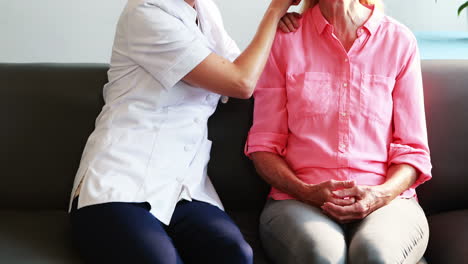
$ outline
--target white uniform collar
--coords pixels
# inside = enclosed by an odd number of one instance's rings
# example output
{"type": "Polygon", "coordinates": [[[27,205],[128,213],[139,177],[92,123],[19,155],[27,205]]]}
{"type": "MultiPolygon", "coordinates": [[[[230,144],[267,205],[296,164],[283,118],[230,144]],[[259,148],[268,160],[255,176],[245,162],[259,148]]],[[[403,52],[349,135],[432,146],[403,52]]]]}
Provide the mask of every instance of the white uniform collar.
{"type": "MultiPolygon", "coordinates": [[[[197,16],[197,12],[193,7],[188,4],[183,0],[173,0],[175,4],[179,7],[179,10],[183,10],[183,11],[185,14],[184,18],[188,19],[187,23],[188,22],[194,23],[196,20],[197,16]]],[[[164,0],[166,1],[168,0],[164,0]]],[[[196,2],[198,2],[197,0],[196,2]]]]}

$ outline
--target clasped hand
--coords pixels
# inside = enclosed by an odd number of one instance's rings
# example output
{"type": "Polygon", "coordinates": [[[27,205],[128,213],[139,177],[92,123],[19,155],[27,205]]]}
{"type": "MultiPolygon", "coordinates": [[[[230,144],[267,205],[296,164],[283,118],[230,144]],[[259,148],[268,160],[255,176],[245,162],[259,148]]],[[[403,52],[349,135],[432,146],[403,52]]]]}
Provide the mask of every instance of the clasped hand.
{"type": "Polygon", "coordinates": [[[382,186],[360,186],[355,183],[355,181],[339,181],[331,180],[315,185],[311,185],[310,195],[308,199],[305,199],[305,202],[319,207],[330,217],[341,223],[346,223],[363,219],[374,211],[386,205],[392,200],[390,195],[386,193],[382,186]]]}

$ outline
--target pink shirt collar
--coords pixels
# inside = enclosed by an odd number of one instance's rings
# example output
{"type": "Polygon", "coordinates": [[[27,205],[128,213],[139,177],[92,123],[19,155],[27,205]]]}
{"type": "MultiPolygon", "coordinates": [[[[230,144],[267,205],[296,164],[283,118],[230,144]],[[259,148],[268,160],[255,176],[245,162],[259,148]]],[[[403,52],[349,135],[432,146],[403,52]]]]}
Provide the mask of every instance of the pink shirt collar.
{"type": "MultiPolygon", "coordinates": [[[[367,29],[370,34],[374,34],[380,25],[384,16],[382,12],[378,10],[374,9],[374,6],[365,5],[370,9],[373,10],[372,14],[362,27],[367,29]]],[[[326,19],[323,15],[319,7],[319,5],[315,5],[310,12],[312,12],[313,13],[312,18],[318,32],[321,35],[325,29],[326,29],[329,25],[332,29],[333,27],[326,19]]]]}

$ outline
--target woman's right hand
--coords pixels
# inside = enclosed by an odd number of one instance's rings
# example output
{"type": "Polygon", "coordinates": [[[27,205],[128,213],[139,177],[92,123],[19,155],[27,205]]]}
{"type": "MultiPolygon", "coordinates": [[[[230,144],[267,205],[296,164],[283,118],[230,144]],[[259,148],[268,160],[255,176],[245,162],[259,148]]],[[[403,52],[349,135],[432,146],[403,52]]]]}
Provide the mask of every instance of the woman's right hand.
{"type": "Polygon", "coordinates": [[[313,184],[309,185],[299,198],[304,202],[311,205],[319,208],[327,202],[335,204],[339,206],[347,206],[351,205],[355,203],[355,197],[344,198],[340,198],[333,194],[333,191],[354,188],[356,185],[355,181],[342,181],[330,180],[317,184],[313,184]]]}

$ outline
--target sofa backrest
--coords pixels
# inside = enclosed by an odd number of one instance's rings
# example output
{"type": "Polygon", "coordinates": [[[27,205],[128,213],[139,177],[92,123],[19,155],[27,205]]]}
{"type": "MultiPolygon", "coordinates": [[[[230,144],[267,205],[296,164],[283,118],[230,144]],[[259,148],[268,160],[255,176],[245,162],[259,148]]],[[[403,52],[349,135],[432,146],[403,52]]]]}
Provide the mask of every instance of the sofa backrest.
{"type": "Polygon", "coordinates": [[[433,168],[433,179],[419,187],[417,191],[421,203],[426,212],[430,214],[449,210],[468,209],[468,60],[435,60],[422,62],[425,96],[425,101],[429,143],[433,168]]]}
{"type": "MultiPolygon", "coordinates": [[[[107,80],[106,72],[109,66],[103,64],[0,64],[0,95],[2,100],[0,120],[4,125],[0,132],[0,138],[2,146],[0,157],[1,180],[0,189],[0,209],[63,209],[67,207],[72,184],[85,142],[94,127],[94,122],[103,105],[102,88],[107,80]]],[[[419,198],[426,212],[431,213],[453,209],[468,208],[468,194],[465,190],[468,186],[468,95],[468,61],[423,61],[423,72],[429,141],[434,169],[432,180],[418,188],[419,198]]],[[[209,174],[226,208],[232,210],[260,210],[265,200],[269,188],[256,174],[251,162],[243,154],[243,146],[252,121],[253,100],[230,99],[229,104],[220,104],[209,122],[209,136],[213,143],[209,174]]]]}
{"type": "MultiPolygon", "coordinates": [[[[94,122],[103,105],[102,88],[107,81],[108,64],[0,64],[0,95],[2,99],[0,120],[5,126],[0,131],[0,139],[3,147],[0,156],[1,181],[0,186],[0,209],[63,209],[67,208],[73,181],[85,143],[94,126],[94,122]]],[[[209,173],[227,209],[261,209],[269,187],[255,175],[255,171],[249,160],[241,152],[246,138],[246,134],[251,125],[253,101],[231,99],[228,105],[220,104],[216,113],[209,121],[209,136],[214,142],[209,169],[209,173]]]]}
{"type": "Polygon", "coordinates": [[[94,122],[103,104],[102,95],[102,87],[107,81],[107,65],[83,64],[0,64],[0,93],[1,103],[0,120],[4,127],[0,131],[1,148],[0,161],[1,180],[0,185],[0,209],[63,209],[67,207],[74,177],[79,164],[82,150],[87,139],[94,127],[94,122]]]}

